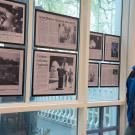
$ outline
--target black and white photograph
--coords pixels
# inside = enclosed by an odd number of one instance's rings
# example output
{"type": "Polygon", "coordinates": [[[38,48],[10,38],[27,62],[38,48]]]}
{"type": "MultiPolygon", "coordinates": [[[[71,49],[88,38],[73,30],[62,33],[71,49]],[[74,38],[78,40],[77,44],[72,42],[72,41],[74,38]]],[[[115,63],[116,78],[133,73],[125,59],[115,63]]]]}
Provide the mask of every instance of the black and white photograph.
{"type": "Polygon", "coordinates": [[[58,36],[59,43],[65,43],[76,44],[77,40],[76,37],[77,39],[76,34],[76,26],[72,27],[72,25],[67,25],[63,23],[64,24],[59,24],[58,31],[59,38],[58,36]]]}
{"type": "Polygon", "coordinates": [[[90,62],[89,64],[88,75],[88,87],[98,87],[99,81],[99,64],[98,63],[94,63],[90,62]]]}
{"type": "Polygon", "coordinates": [[[24,62],[23,62],[24,60],[23,56],[24,54],[23,50],[6,49],[0,48],[0,95],[22,95],[23,78],[23,66],[24,62]]]}
{"type": "Polygon", "coordinates": [[[54,48],[70,50],[74,50],[76,51],[78,47],[78,18],[66,16],[64,15],[53,13],[36,9],[35,12],[35,46],[38,47],[54,48]]]}
{"type": "Polygon", "coordinates": [[[24,38],[25,34],[24,36],[25,24],[25,8],[26,8],[24,4],[21,4],[17,2],[13,2],[5,0],[1,0],[0,3],[0,42],[21,44],[24,44],[24,38]]]}
{"type": "Polygon", "coordinates": [[[67,54],[55,52],[39,51],[35,51],[34,54],[34,65],[33,88],[33,95],[58,95],[75,94],[75,90],[76,74],[76,54],[67,54]]]}
{"type": "Polygon", "coordinates": [[[120,72],[119,74],[120,68],[119,70],[119,65],[115,64],[101,64],[101,87],[118,87],[119,85],[119,76],[120,72]]]}
{"type": "Polygon", "coordinates": [[[104,55],[104,60],[106,61],[119,62],[120,60],[120,37],[119,36],[109,35],[105,35],[105,40],[104,55]]]}
{"type": "Polygon", "coordinates": [[[64,89],[64,87],[67,87],[72,88],[73,78],[73,70],[72,72],[73,64],[73,58],[71,57],[66,57],[54,56],[50,56],[50,66],[49,71],[50,69],[49,74],[49,81],[50,85],[52,82],[52,84],[56,82],[58,82],[58,87],[55,89],[64,89]]]}
{"type": "Polygon", "coordinates": [[[103,34],[99,33],[90,32],[89,45],[89,59],[94,60],[102,60],[102,55],[103,41],[103,34]]]}

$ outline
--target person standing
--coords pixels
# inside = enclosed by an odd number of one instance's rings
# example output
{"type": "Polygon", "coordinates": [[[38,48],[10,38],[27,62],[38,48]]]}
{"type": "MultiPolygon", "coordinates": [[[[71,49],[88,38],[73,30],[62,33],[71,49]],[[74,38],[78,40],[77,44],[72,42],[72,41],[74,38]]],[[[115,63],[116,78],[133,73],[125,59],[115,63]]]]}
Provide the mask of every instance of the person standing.
{"type": "Polygon", "coordinates": [[[58,74],[58,88],[55,89],[58,90],[64,90],[63,86],[64,88],[64,77],[66,73],[67,72],[63,69],[62,65],[63,67],[62,63],[58,69],[57,68],[58,74]]]}
{"type": "Polygon", "coordinates": [[[127,112],[128,126],[125,131],[125,135],[135,135],[135,65],[134,67],[133,65],[132,70],[129,76],[128,76],[126,84],[127,88],[126,99],[127,97],[127,104],[128,108],[127,112]]]}

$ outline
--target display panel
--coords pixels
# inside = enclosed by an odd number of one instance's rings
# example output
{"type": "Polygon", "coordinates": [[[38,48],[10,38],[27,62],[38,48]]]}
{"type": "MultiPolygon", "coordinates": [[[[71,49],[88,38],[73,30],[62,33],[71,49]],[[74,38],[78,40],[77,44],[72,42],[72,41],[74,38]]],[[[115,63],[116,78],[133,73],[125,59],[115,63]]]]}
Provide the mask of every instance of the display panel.
{"type": "Polygon", "coordinates": [[[25,24],[26,18],[26,4],[18,2],[15,2],[7,0],[0,0],[0,42],[2,43],[19,44],[24,45],[25,43],[25,28],[26,22],[25,24]]]}
{"type": "Polygon", "coordinates": [[[110,86],[118,87],[119,85],[119,73],[120,75],[119,71],[120,73],[119,65],[115,64],[101,64],[101,77],[100,81],[101,81],[100,85],[103,87],[112,87],[110,86]]]}
{"type": "Polygon", "coordinates": [[[97,63],[91,63],[93,62],[89,63],[88,77],[88,87],[98,87],[99,81],[98,83],[99,77],[99,64],[97,63]]]}
{"type": "Polygon", "coordinates": [[[90,35],[89,50],[89,59],[92,60],[102,60],[103,46],[103,34],[99,33],[97,33],[91,32],[90,35]]]}
{"type": "Polygon", "coordinates": [[[77,37],[78,25],[78,19],[73,17],[66,16],[52,13],[43,11],[41,10],[37,10],[36,8],[35,13],[35,46],[41,47],[54,48],[64,49],[73,50],[77,50],[77,41],[78,35],[77,37]]]}
{"type": "Polygon", "coordinates": [[[34,54],[34,60],[33,79],[33,90],[32,94],[33,96],[55,95],[64,95],[75,94],[76,84],[76,60],[77,62],[76,54],[66,53],[58,52],[40,51],[35,51],[34,54]]]}
{"type": "Polygon", "coordinates": [[[12,96],[23,95],[23,78],[24,56],[24,50],[10,49],[0,48],[0,96],[12,96]]]}
{"type": "Polygon", "coordinates": [[[105,35],[105,42],[104,40],[105,44],[104,50],[105,48],[104,55],[104,60],[108,61],[112,61],[116,62],[114,61],[119,62],[120,60],[120,37],[119,36],[105,35]]]}

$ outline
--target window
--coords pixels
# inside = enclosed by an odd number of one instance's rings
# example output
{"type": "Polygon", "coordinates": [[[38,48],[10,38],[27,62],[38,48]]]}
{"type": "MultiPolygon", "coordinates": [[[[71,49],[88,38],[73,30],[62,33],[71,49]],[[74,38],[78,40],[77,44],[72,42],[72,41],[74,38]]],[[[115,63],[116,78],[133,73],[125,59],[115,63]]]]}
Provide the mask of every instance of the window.
{"type": "Polygon", "coordinates": [[[113,133],[117,134],[119,129],[118,126],[118,117],[119,113],[118,115],[119,110],[118,107],[114,106],[115,107],[107,107],[93,108],[89,108],[88,111],[87,128],[87,135],[99,134],[100,132],[100,135],[104,135],[105,134],[110,135],[114,135],[113,133]]]}
{"type": "MultiPolygon", "coordinates": [[[[0,106],[0,123],[1,121],[0,129],[1,133],[5,135],[21,135],[19,134],[28,135],[83,135],[119,135],[119,126],[120,116],[119,112],[121,105],[125,105],[125,102],[118,101],[120,96],[120,92],[119,87],[90,87],[88,90],[86,84],[88,80],[86,79],[87,75],[87,70],[86,70],[88,63],[87,57],[89,44],[88,42],[89,36],[89,31],[98,32],[105,34],[111,34],[121,36],[121,26],[122,0],[13,0],[16,1],[26,3],[27,7],[26,24],[26,42],[25,46],[13,45],[15,46],[11,48],[20,48],[25,50],[25,66],[24,70],[25,74],[24,79],[24,91],[23,96],[0,97],[0,103],[5,103],[0,106]],[[77,65],[77,72],[76,91],[76,95],[40,96],[32,96],[32,74],[34,58],[33,55],[35,50],[38,51],[53,51],[76,54],[78,58],[77,65]],[[55,13],[72,17],[75,17],[79,19],[78,34],[78,50],[75,51],[58,49],[47,48],[34,46],[35,9],[55,13]],[[90,18],[89,13],[91,13],[91,19],[90,18]],[[91,4],[91,12],[90,9],[90,2],[91,4]],[[90,19],[92,22],[88,23],[90,19]]],[[[113,62],[101,61],[89,60],[89,62],[98,63],[100,68],[102,63],[116,64],[120,66],[120,62],[113,62]]],[[[0,47],[11,47],[11,44],[1,44],[0,42],[0,47]]],[[[122,112],[122,116],[121,119],[125,117],[122,112]]]]}
{"type": "Polygon", "coordinates": [[[77,110],[68,108],[69,109],[55,110],[44,110],[32,112],[14,113],[5,114],[1,114],[1,127],[0,125],[1,132],[2,134],[7,135],[10,133],[12,135],[21,135],[19,134],[28,135],[37,135],[35,134],[42,135],[49,135],[47,134],[56,135],[61,135],[65,134],[66,135],[74,135],[76,134],[77,124],[77,110]]]}
{"type": "MultiPolygon", "coordinates": [[[[97,32],[105,34],[118,35],[118,36],[121,35],[121,23],[122,5],[122,1],[120,0],[110,0],[112,1],[104,0],[92,0],[91,7],[91,18],[90,27],[90,31],[97,32]]],[[[118,100],[119,98],[119,87],[99,87],[97,88],[89,88],[89,92],[88,99],[90,101],[101,101],[118,100]]],[[[102,61],[98,61],[98,63],[106,63],[121,64],[118,62],[110,62],[103,60],[102,61]]],[[[98,80],[101,82],[102,77],[98,80]]],[[[103,49],[103,54],[105,53],[103,49]]],[[[102,74],[99,74],[99,78],[100,76],[102,74]]]]}

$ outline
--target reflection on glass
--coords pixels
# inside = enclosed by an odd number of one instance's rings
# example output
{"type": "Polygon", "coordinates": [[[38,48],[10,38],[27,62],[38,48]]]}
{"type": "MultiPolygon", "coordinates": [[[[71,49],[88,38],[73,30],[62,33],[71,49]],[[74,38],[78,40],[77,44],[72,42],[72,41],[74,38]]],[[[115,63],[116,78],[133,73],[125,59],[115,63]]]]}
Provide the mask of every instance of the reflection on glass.
{"type": "Polygon", "coordinates": [[[116,88],[89,88],[89,92],[88,99],[90,101],[104,101],[117,100],[118,98],[118,94],[119,88],[115,87],[116,88]]]}
{"type": "Polygon", "coordinates": [[[115,131],[107,131],[109,132],[104,132],[103,135],[117,135],[117,132],[115,131]]]}
{"type": "Polygon", "coordinates": [[[0,128],[0,135],[76,135],[77,125],[77,119],[76,121],[77,115],[77,110],[75,109],[63,109],[61,110],[44,110],[37,112],[16,113],[8,114],[1,114],[0,123],[1,121],[0,128]]]}
{"type": "Polygon", "coordinates": [[[48,102],[51,101],[49,102],[54,101],[69,101],[67,100],[71,101],[69,100],[75,100],[76,99],[76,95],[72,95],[70,96],[53,96],[39,97],[31,97],[31,101],[36,102],[42,101],[47,102],[48,102]]]}
{"type": "Polygon", "coordinates": [[[35,0],[35,4],[36,8],[52,12],[61,14],[75,17],[79,17],[80,5],[80,0],[35,0]]]}
{"type": "Polygon", "coordinates": [[[104,107],[104,113],[103,122],[103,126],[106,127],[117,126],[117,107],[104,107]]]}
{"type": "Polygon", "coordinates": [[[88,112],[87,125],[87,130],[95,129],[99,128],[99,108],[92,108],[88,109],[88,110],[87,114],[88,112]]]}
{"type": "Polygon", "coordinates": [[[112,1],[104,0],[92,0],[91,9],[91,31],[99,32],[103,33],[120,35],[121,31],[121,20],[122,4],[122,0],[110,0],[112,1]]]}
{"type": "Polygon", "coordinates": [[[86,134],[89,135],[100,135],[97,133],[93,133],[91,134],[86,134]]]}

